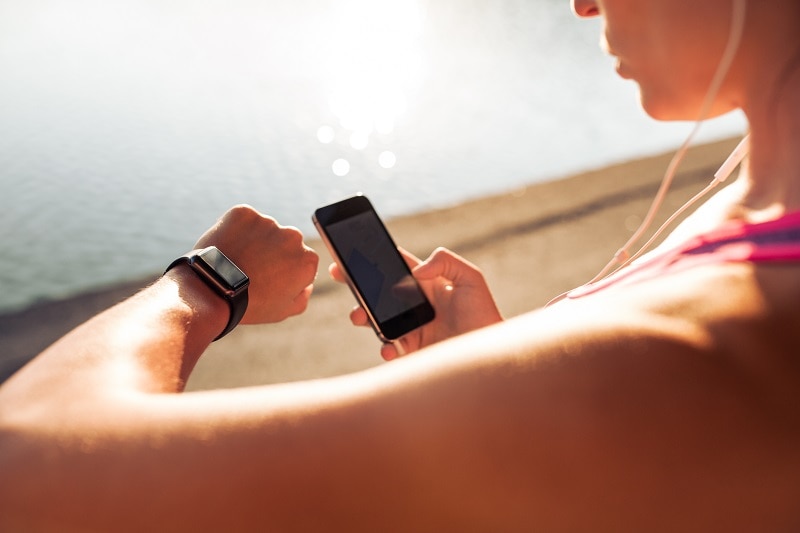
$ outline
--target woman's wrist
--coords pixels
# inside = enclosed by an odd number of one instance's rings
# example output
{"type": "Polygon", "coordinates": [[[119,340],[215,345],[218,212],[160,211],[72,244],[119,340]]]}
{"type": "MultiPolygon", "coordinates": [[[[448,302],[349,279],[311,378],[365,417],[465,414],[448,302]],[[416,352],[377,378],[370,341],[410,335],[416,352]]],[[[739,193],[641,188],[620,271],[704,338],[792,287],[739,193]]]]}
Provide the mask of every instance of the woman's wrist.
{"type": "Polygon", "coordinates": [[[206,345],[215,339],[225,328],[231,311],[228,303],[216,292],[203,281],[189,266],[184,264],[176,266],[164,274],[163,278],[176,284],[178,295],[188,312],[188,316],[184,318],[187,329],[191,330],[191,334],[197,337],[200,342],[206,345]]]}

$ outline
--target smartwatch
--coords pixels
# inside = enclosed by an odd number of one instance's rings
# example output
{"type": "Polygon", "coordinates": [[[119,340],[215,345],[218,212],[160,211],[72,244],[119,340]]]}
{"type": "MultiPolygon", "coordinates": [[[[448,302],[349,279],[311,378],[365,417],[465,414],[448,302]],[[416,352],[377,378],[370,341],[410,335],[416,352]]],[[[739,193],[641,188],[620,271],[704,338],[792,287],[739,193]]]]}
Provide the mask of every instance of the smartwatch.
{"type": "Polygon", "coordinates": [[[223,337],[236,327],[244,315],[248,305],[248,288],[250,281],[247,275],[240,269],[216,247],[212,246],[206,248],[194,250],[174,260],[166,269],[165,273],[180,264],[188,264],[201,280],[227,301],[230,308],[230,315],[227,325],[220,335],[213,340],[217,340],[223,337]]]}

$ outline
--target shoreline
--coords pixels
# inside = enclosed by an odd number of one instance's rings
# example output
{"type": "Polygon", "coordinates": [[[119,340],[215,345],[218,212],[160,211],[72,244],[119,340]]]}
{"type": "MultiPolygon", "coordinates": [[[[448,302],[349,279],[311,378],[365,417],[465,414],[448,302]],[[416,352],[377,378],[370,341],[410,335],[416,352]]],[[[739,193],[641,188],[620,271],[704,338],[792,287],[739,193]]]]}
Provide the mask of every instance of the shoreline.
{"type": "MultiPolygon", "coordinates": [[[[505,317],[510,317],[544,305],[551,297],[579,285],[593,276],[632,232],[637,217],[644,216],[673,153],[669,153],[632,160],[436,210],[387,220],[386,224],[398,244],[423,258],[438,246],[446,246],[481,267],[505,317]]],[[[317,238],[306,240],[320,255],[320,273],[307,312],[278,324],[241,327],[206,351],[190,379],[186,390],[237,387],[331,376],[355,371],[383,363],[378,355],[379,343],[370,330],[352,328],[347,315],[354,302],[347,288],[329,280],[326,270],[331,258],[317,238]]],[[[0,383],[47,346],[90,317],[124,299],[156,278],[155,274],[148,278],[125,282],[59,300],[40,302],[22,310],[0,315],[0,383]]],[[[659,223],[710,180],[714,172],[739,140],[728,139],[692,147],[683,162],[655,225],[659,223]]]]}

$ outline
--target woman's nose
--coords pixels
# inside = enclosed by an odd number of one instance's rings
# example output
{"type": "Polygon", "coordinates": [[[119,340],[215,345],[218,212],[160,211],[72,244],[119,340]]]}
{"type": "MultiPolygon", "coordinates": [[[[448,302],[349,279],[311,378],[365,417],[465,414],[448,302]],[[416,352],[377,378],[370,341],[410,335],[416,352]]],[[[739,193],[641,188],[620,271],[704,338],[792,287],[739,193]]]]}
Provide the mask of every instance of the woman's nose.
{"type": "Polygon", "coordinates": [[[595,0],[571,0],[571,7],[576,16],[583,18],[595,17],[600,14],[600,11],[595,0]]]}

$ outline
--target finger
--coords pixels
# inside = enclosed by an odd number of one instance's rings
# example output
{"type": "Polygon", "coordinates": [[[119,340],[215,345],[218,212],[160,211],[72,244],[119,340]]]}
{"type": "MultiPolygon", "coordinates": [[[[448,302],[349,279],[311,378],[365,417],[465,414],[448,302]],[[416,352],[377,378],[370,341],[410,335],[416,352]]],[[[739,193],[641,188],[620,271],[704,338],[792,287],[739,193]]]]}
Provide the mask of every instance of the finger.
{"type": "Polygon", "coordinates": [[[411,270],[412,270],[423,261],[411,253],[401,247],[398,247],[398,250],[411,270]]]}
{"type": "Polygon", "coordinates": [[[399,357],[396,347],[393,344],[387,343],[382,345],[380,352],[381,357],[386,361],[391,361],[399,357]]]}
{"type": "Polygon", "coordinates": [[[346,280],[342,271],[338,264],[334,262],[329,265],[328,270],[329,274],[335,281],[339,282],[344,283],[346,280]]]}
{"type": "Polygon", "coordinates": [[[437,248],[427,260],[414,269],[414,276],[419,279],[434,279],[438,277],[444,278],[458,284],[465,285],[471,284],[482,279],[483,275],[479,268],[462,257],[447,249],[443,248],[437,248]]]}
{"type": "Polygon", "coordinates": [[[368,318],[367,314],[364,309],[357,305],[350,313],[350,319],[352,324],[356,326],[368,326],[368,318]]]}
{"type": "Polygon", "coordinates": [[[307,309],[310,298],[313,291],[313,284],[306,286],[293,300],[292,306],[289,312],[291,316],[297,315],[301,314],[307,309]]]}
{"type": "Polygon", "coordinates": [[[304,300],[308,301],[313,293],[314,287],[313,283],[311,283],[303,289],[296,299],[297,300],[304,300]]]}
{"type": "Polygon", "coordinates": [[[410,353],[408,339],[409,338],[405,337],[391,342],[384,343],[381,348],[381,355],[384,360],[389,361],[402,357],[410,353]]]}

